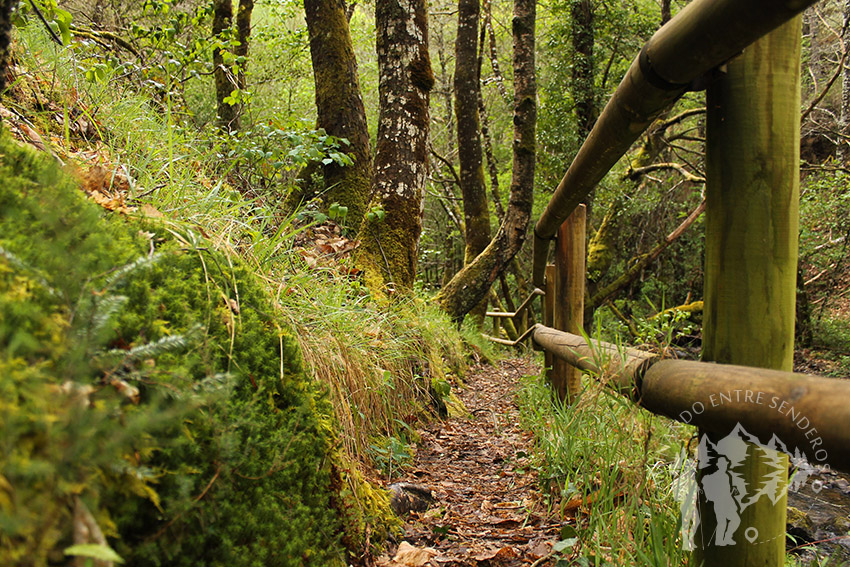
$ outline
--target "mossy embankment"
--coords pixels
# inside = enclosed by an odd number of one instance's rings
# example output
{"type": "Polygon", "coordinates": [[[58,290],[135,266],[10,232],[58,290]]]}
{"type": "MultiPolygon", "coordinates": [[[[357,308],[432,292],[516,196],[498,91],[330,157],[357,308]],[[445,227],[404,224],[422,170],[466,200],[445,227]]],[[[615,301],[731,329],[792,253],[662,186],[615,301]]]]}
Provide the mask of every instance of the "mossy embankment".
{"type": "Polygon", "coordinates": [[[237,257],[216,251],[191,229],[175,224],[109,214],[90,202],[46,157],[21,147],[4,135],[0,140],[0,358],[0,564],[43,565],[65,561],[62,553],[75,543],[97,543],[99,527],[110,545],[131,565],[343,565],[360,529],[388,529],[386,499],[342,469],[336,420],[324,386],[305,375],[300,349],[291,329],[253,273],[237,257]],[[369,495],[353,503],[352,485],[369,495]]]}

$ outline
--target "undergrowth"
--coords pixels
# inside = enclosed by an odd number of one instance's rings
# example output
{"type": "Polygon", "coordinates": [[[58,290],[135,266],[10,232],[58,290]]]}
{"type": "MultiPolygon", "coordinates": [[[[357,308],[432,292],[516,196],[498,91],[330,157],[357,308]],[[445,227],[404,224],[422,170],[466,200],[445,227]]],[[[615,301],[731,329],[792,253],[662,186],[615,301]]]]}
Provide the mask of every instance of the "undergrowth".
{"type": "Polygon", "coordinates": [[[553,400],[551,391],[539,376],[526,377],[520,392],[519,402],[523,424],[535,437],[534,455],[542,488],[553,512],[559,515],[576,515],[576,533],[562,534],[560,553],[564,565],[643,565],[652,566],[687,565],[689,552],[683,550],[680,536],[679,503],[675,498],[676,462],[691,433],[689,428],[654,416],[638,408],[623,397],[605,390],[597,384],[589,383],[577,401],[569,406],[553,400]],[[583,504],[576,510],[574,504],[579,501],[583,504]]]}
{"type": "Polygon", "coordinates": [[[167,97],[158,101],[124,83],[111,70],[91,81],[79,70],[86,46],[58,50],[38,26],[19,29],[11,94],[3,103],[14,110],[13,124],[27,123],[54,157],[69,164],[89,194],[137,220],[99,220],[103,213],[77,195],[70,210],[35,196],[68,184],[57,173],[21,183],[21,207],[31,208],[33,226],[8,215],[3,235],[3,385],[24,409],[4,405],[3,429],[11,432],[0,458],[0,522],[4,548],[17,550],[7,563],[54,561],[72,542],[69,523],[76,509],[90,509],[110,545],[137,565],[246,565],[333,564],[365,552],[398,524],[389,509],[387,493],[374,485],[398,472],[405,448],[415,441],[414,423],[440,411],[466,366],[470,347],[483,348],[475,330],[458,331],[438,309],[417,297],[379,306],[345,268],[308,266],[295,244],[306,225],[279,207],[298,167],[311,160],[333,159],[345,144],[296,123],[273,125],[281,146],[267,153],[252,139],[233,139],[193,127],[167,97]],[[34,234],[41,208],[57,226],[45,235],[34,234]],[[87,180],[94,165],[106,171],[105,184],[91,187],[87,180]],[[25,247],[31,237],[44,246],[25,247]],[[84,219],[66,213],[77,208],[84,219]]]}

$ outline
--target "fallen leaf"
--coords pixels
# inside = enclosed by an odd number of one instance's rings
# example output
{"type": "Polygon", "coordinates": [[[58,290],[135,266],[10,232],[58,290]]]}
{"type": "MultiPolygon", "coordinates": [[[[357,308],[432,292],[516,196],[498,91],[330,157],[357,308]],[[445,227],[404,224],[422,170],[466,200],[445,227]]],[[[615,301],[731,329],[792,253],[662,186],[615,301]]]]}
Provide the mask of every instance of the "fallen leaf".
{"type": "Polygon", "coordinates": [[[424,548],[416,548],[404,540],[400,545],[397,552],[392,561],[399,563],[408,567],[423,567],[434,557],[439,554],[436,550],[430,547],[424,548]]]}
{"type": "Polygon", "coordinates": [[[489,550],[485,553],[479,554],[474,557],[477,561],[489,561],[495,559],[503,560],[504,559],[509,559],[517,557],[516,551],[511,546],[506,546],[496,550],[489,550]]]}

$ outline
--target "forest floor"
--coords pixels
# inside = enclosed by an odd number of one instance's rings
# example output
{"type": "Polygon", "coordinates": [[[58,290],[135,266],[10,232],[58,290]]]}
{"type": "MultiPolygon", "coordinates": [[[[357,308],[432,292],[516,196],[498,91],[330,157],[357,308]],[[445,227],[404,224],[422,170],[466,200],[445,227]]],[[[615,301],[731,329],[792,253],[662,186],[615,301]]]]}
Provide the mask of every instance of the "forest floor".
{"type": "Polygon", "coordinates": [[[550,512],[538,488],[537,475],[531,464],[532,435],[519,427],[519,408],[514,400],[521,377],[539,374],[539,368],[529,359],[511,359],[500,362],[499,366],[478,365],[468,373],[463,389],[458,393],[468,414],[426,424],[419,432],[421,440],[413,465],[400,481],[429,487],[435,500],[424,512],[410,511],[406,518],[403,540],[389,549],[387,555],[378,558],[377,565],[382,567],[411,566],[449,567],[554,565],[553,545],[560,540],[562,522],[550,512]]]}

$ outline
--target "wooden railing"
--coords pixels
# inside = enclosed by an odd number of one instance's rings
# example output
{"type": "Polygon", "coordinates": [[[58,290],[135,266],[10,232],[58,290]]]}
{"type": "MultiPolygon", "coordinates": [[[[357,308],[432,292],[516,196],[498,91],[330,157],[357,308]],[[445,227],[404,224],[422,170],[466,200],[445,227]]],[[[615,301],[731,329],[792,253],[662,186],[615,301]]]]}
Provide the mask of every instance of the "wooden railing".
{"type": "Polygon", "coordinates": [[[584,214],[579,204],[655,118],[699,80],[763,35],[795,16],[814,1],[778,2],[763,0],[695,0],[646,44],[597,121],[534,228],[533,294],[513,313],[489,312],[496,322],[505,316],[520,321],[537,296],[543,296],[543,322],[526,329],[516,341],[499,338],[499,324],[494,324],[495,342],[514,346],[529,338],[546,354],[547,373],[554,390],[567,402],[581,390],[576,368],[589,373],[649,411],[717,433],[728,433],[737,423],[766,443],[775,435],[791,450],[800,450],[812,463],[827,464],[850,473],[850,381],[758,368],[679,360],[663,360],[655,354],[581,337],[580,333],[584,294],[584,214]],[[555,265],[548,264],[549,243],[559,229],[555,265]]]}

